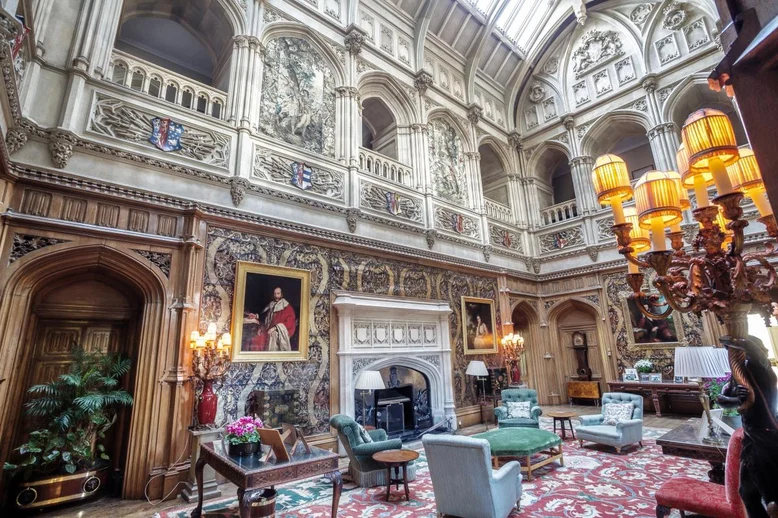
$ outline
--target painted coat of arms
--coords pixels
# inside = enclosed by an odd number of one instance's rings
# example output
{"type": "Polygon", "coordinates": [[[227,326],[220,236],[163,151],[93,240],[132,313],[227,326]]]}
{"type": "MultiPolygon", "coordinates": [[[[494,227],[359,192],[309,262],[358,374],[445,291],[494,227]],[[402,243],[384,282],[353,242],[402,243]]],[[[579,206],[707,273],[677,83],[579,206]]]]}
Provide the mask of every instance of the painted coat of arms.
{"type": "Polygon", "coordinates": [[[394,215],[398,215],[401,210],[400,204],[401,198],[397,193],[391,192],[385,192],[386,200],[386,204],[388,212],[394,215]]]}
{"type": "Polygon", "coordinates": [[[291,184],[302,190],[308,190],[313,186],[312,179],[312,170],[303,162],[293,162],[291,165],[292,170],[291,177],[291,184]]]}
{"type": "Polygon", "coordinates": [[[452,214],[452,222],[453,230],[459,233],[464,233],[464,217],[460,214],[452,214]]]}
{"type": "Polygon", "coordinates": [[[561,233],[557,233],[553,235],[553,239],[555,248],[560,249],[564,248],[568,243],[568,239],[561,233]]]}
{"type": "Polygon", "coordinates": [[[511,247],[513,243],[510,233],[507,231],[503,231],[502,241],[503,245],[507,248],[511,248],[511,247]]]}
{"type": "Polygon", "coordinates": [[[152,128],[152,133],[148,141],[162,151],[167,152],[180,150],[182,146],[181,141],[181,137],[184,131],[184,125],[173,122],[170,118],[164,118],[156,117],[151,120],[152,128]]]}

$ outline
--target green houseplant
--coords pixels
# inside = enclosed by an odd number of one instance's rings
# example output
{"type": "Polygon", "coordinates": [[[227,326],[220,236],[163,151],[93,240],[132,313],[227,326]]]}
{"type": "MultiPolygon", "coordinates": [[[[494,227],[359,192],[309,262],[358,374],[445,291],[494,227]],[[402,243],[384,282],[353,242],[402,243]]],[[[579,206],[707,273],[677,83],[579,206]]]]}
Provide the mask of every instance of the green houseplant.
{"type": "MultiPolygon", "coordinates": [[[[36,428],[30,432],[26,442],[15,449],[22,457],[18,464],[6,463],[4,469],[13,472],[17,480],[45,479],[53,475],[72,474],[81,471],[93,474],[95,469],[105,468],[104,478],[91,477],[97,479],[74,489],[84,493],[94,492],[106,481],[108,456],[103,441],[107,430],[116,422],[120,407],[132,405],[132,396],[120,386],[120,379],[131,369],[131,360],[119,355],[86,350],[74,344],[71,354],[71,363],[68,372],[47,383],[30,387],[28,392],[32,397],[24,406],[24,412],[36,428]]],[[[31,499],[40,503],[48,488],[39,487],[31,493],[28,486],[26,495],[16,495],[17,505],[22,502],[21,508],[31,499]]],[[[55,476],[52,480],[64,478],[55,476]]]]}

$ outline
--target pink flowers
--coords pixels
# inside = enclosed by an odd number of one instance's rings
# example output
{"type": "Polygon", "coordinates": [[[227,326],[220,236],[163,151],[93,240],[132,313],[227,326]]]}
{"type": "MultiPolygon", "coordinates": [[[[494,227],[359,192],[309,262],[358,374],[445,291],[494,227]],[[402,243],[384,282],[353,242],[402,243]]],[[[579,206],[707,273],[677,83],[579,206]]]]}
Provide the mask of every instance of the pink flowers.
{"type": "Polygon", "coordinates": [[[225,437],[231,444],[236,444],[254,442],[260,442],[259,434],[257,430],[263,428],[263,423],[261,419],[249,416],[245,416],[227,425],[225,429],[227,433],[225,437]]]}

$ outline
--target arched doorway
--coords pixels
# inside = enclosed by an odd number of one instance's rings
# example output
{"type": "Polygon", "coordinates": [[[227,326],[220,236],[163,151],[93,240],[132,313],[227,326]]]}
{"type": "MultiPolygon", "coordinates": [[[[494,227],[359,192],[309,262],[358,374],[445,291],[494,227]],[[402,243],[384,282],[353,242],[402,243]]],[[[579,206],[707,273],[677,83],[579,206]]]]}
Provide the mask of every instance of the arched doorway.
{"type": "Polygon", "coordinates": [[[7,379],[0,387],[0,462],[7,460],[14,446],[12,441],[17,429],[29,374],[36,375],[32,367],[35,348],[27,345],[40,339],[46,348],[45,322],[84,318],[88,308],[107,301],[116,313],[113,317],[91,310],[93,320],[68,334],[62,330],[51,333],[64,337],[51,343],[66,343],[71,335],[97,343],[114,343],[119,347],[119,332],[126,332],[129,339],[126,346],[136,360],[128,382],[134,398],[129,418],[119,426],[127,431],[119,448],[126,453],[122,497],[140,498],[153,467],[169,465],[171,455],[171,438],[159,424],[177,417],[172,406],[180,406],[184,415],[189,407],[191,395],[159,380],[166,369],[177,364],[180,354],[175,346],[169,347],[169,338],[177,345],[177,338],[168,335],[171,313],[167,309],[171,298],[167,292],[167,280],[161,272],[152,270],[140,255],[122,251],[102,245],[76,246],[63,249],[30,253],[0,274],[5,287],[0,304],[0,378],[7,379]],[[84,305],[70,294],[92,289],[100,285],[101,294],[84,305]],[[68,304],[70,313],[61,313],[68,304]]]}
{"type": "Polygon", "coordinates": [[[504,164],[500,156],[492,145],[487,143],[480,146],[478,150],[480,156],[479,165],[481,180],[483,189],[484,197],[507,206],[511,205],[509,198],[507,183],[508,179],[504,164]]]}
{"type": "MultiPolygon", "coordinates": [[[[73,346],[81,346],[85,351],[119,354],[128,357],[136,364],[138,339],[138,312],[142,298],[133,287],[100,271],[88,271],[78,275],[65,277],[59,281],[43,286],[34,298],[30,317],[35,323],[33,327],[30,353],[31,359],[20,383],[26,394],[29,387],[50,382],[69,370],[71,363],[71,350],[73,346]]],[[[123,479],[130,422],[130,409],[122,408],[115,424],[108,432],[106,438],[100,441],[105,447],[110,460],[111,472],[119,483],[123,479]]],[[[13,441],[14,446],[24,442],[34,423],[24,417],[24,411],[20,406],[13,441]]],[[[121,388],[133,393],[133,369],[121,382],[121,388]]]]}
{"type": "Polygon", "coordinates": [[[626,163],[630,174],[631,180],[635,181],[644,173],[655,168],[655,161],[645,128],[636,121],[615,117],[602,126],[604,131],[598,132],[595,141],[591,143],[591,156],[595,157],[608,153],[619,155],[626,163]]]}
{"type": "Polygon", "coordinates": [[[578,216],[578,210],[574,185],[568,156],[558,148],[548,146],[535,162],[532,173],[539,180],[536,184],[539,207],[541,211],[540,217],[542,225],[547,225],[574,218],[578,216]]]}

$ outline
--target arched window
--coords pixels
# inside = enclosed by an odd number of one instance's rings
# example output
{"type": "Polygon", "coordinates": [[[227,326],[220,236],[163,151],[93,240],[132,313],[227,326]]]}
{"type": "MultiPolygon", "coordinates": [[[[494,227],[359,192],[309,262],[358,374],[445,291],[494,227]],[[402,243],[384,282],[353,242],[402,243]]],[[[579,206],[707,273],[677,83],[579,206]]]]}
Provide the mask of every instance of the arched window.
{"type": "Polygon", "coordinates": [[[203,94],[202,94],[198,96],[197,101],[196,110],[201,113],[206,113],[206,112],[208,101],[207,97],[203,94]]]}
{"type": "Polygon", "coordinates": [[[746,133],[739,116],[733,104],[724,91],[718,92],[709,89],[706,84],[699,84],[695,83],[684,90],[674,102],[670,115],[672,120],[680,131],[689,115],[695,111],[704,108],[712,108],[724,112],[729,118],[733,126],[738,145],[746,145],[748,141],[746,133]]]}
{"type": "Polygon", "coordinates": [[[211,109],[211,115],[215,118],[220,119],[222,115],[222,105],[220,101],[219,100],[215,100],[212,104],[211,109]]]}
{"type": "Polygon", "coordinates": [[[626,162],[632,181],[636,181],[645,172],[656,168],[657,166],[645,128],[640,124],[634,121],[617,119],[609,122],[598,135],[592,147],[592,156],[596,157],[606,153],[616,154],[626,162]]]}
{"type": "Polygon", "coordinates": [[[127,69],[122,63],[118,63],[114,65],[111,81],[115,83],[122,85],[124,84],[126,79],[127,73],[127,69]]]}
{"type": "Polygon", "coordinates": [[[376,97],[367,98],[363,103],[362,118],[362,147],[384,155],[393,159],[397,160],[398,156],[397,151],[397,128],[396,121],[392,113],[384,102],[380,99],[376,97]]]}
{"type": "Polygon", "coordinates": [[[505,205],[509,205],[507,185],[507,175],[503,163],[491,144],[486,144],[479,147],[480,160],[479,165],[484,197],[505,205]]]}
{"type": "Polygon", "coordinates": [[[181,99],[181,105],[186,108],[192,108],[193,98],[193,92],[187,88],[188,89],[183,89],[181,99]]]}
{"type": "Polygon", "coordinates": [[[162,83],[161,79],[157,77],[152,77],[150,80],[148,90],[148,94],[154,97],[159,97],[161,93],[162,83]]]}
{"type": "Polygon", "coordinates": [[[165,95],[165,100],[174,103],[177,101],[178,90],[177,86],[173,83],[169,83],[166,88],[165,95]]]}
{"type": "Polygon", "coordinates": [[[142,91],[145,78],[144,73],[140,70],[133,71],[130,86],[131,89],[139,91],[142,91]]]}

